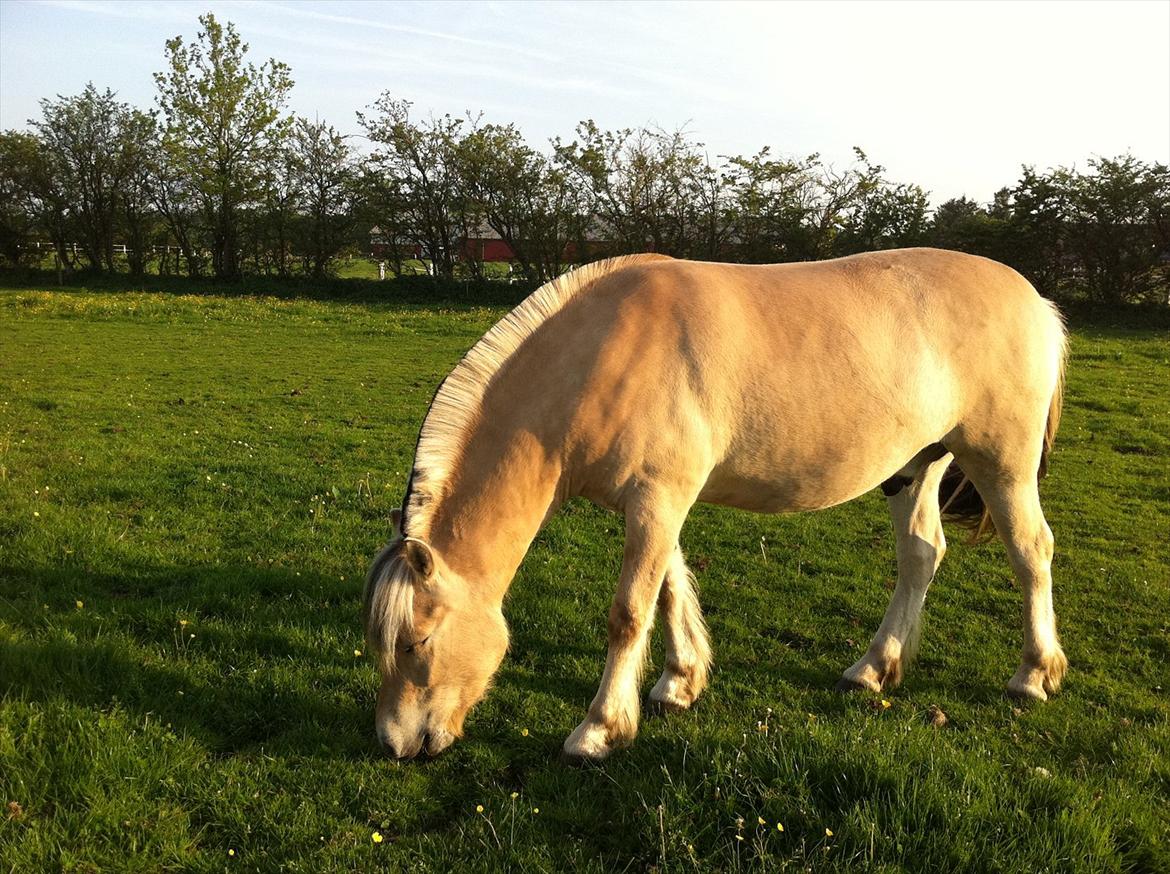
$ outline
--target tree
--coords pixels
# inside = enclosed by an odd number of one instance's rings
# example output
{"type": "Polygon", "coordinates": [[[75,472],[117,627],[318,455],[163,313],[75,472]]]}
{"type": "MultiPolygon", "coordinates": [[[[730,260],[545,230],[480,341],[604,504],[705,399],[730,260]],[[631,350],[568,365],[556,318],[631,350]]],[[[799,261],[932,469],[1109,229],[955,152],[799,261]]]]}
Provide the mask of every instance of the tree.
{"type": "Polygon", "coordinates": [[[302,257],[305,272],[318,279],[325,276],[330,262],[350,239],[356,220],[354,207],[358,175],[352,153],[343,136],[328,124],[300,119],[294,125],[286,152],[286,162],[299,213],[295,238],[302,257]]]}
{"type": "Polygon", "coordinates": [[[123,234],[130,274],[141,277],[145,272],[152,230],[159,225],[157,212],[153,209],[150,191],[152,163],[158,151],[159,140],[156,120],[154,116],[132,109],[122,120],[118,137],[119,171],[115,195],[115,206],[119,229],[123,234]]]}
{"type": "Polygon", "coordinates": [[[736,156],[728,159],[728,173],[730,181],[730,219],[736,256],[747,263],[767,263],[780,261],[809,260],[828,250],[837,211],[835,202],[824,203],[819,175],[820,159],[815,154],[803,159],[774,159],[768,147],[750,157],[736,156]]]}
{"type": "Polygon", "coordinates": [[[648,251],[684,256],[718,245],[721,179],[709,166],[699,144],[688,141],[683,131],[668,132],[644,128],[603,131],[590,119],[577,125],[577,139],[567,144],[557,138],[553,144],[557,164],[579,181],[601,233],[611,238],[617,251],[626,253],[648,251]]]}
{"type": "Polygon", "coordinates": [[[885,178],[885,168],[872,163],[861,149],[854,148],[859,165],[851,171],[855,181],[849,206],[837,245],[837,255],[917,245],[925,239],[927,226],[927,193],[915,184],[894,183],[885,178]]]}
{"type": "Polygon", "coordinates": [[[436,275],[446,278],[453,277],[460,246],[479,221],[465,197],[458,171],[457,146],[462,135],[463,121],[447,115],[416,124],[410,117],[410,101],[396,99],[387,91],[374,103],[370,113],[358,113],[358,119],[377,148],[367,161],[368,168],[383,179],[379,186],[385,195],[393,197],[399,224],[405,237],[420,248],[424,257],[431,261],[436,275]]]}
{"type": "Polygon", "coordinates": [[[1085,285],[1096,299],[1108,303],[1122,303],[1152,298],[1165,299],[1168,279],[1162,260],[1170,251],[1170,169],[1160,164],[1148,165],[1129,154],[1112,159],[1097,157],[1089,160],[1090,173],[1061,176],[1068,188],[1069,215],[1067,227],[1067,245],[1070,255],[1077,260],[1085,285]]]}
{"type": "Polygon", "coordinates": [[[1033,167],[1024,166],[1021,178],[1012,191],[1011,204],[1011,222],[1013,245],[1008,263],[1024,274],[1040,291],[1051,296],[1058,294],[1069,283],[1071,263],[1067,253],[1067,228],[1072,210],[1069,172],[1063,168],[1038,174],[1033,167]]]}
{"type": "MultiPolygon", "coordinates": [[[[159,267],[161,274],[170,271],[170,251],[172,240],[185,263],[188,276],[195,277],[201,276],[205,265],[201,198],[195,182],[185,175],[169,150],[160,147],[146,165],[146,190],[153,207],[165,222],[169,235],[164,241],[163,255],[159,267]]],[[[175,262],[177,268],[179,259],[177,254],[175,262]]]]}
{"type": "Polygon", "coordinates": [[[526,278],[535,281],[546,281],[558,275],[569,254],[570,245],[585,236],[587,217],[577,188],[563,170],[526,144],[514,125],[485,125],[474,129],[459,142],[456,152],[459,176],[472,212],[482,215],[485,221],[510,248],[526,278]]]}
{"type": "Polygon", "coordinates": [[[213,270],[217,278],[233,279],[239,276],[239,224],[241,208],[255,201],[262,187],[265,168],[280,149],[292,120],[281,115],[293,83],[288,66],[271,58],[259,67],[244,61],[248,50],[230,22],[223,27],[211,12],[199,17],[201,28],[195,43],[187,45],[180,35],[166,42],[167,71],[154,74],[158,90],[157,102],[167,122],[163,142],[173,169],[188,180],[198,194],[210,228],[213,270]]]}
{"type": "Polygon", "coordinates": [[[14,262],[21,260],[23,249],[38,231],[43,232],[54,247],[61,267],[72,270],[75,259],[70,245],[76,225],[70,199],[54,173],[52,158],[43,140],[34,134],[14,131],[0,133],[0,192],[3,196],[0,220],[3,224],[3,246],[6,258],[14,262]]]}
{"type": "MultiPolygon", "coordinates": [[[[141,216],[137,207],[141,202],[139,168],[153,132],[153,119],[117,99],[112,91],[99,92],[91,82],[79,95],[41,101],[42,119],[29,122],[39,135],[56,185],[68,202],[86,258],[94,269],[115,270],[114,245],[120,222],[128,217],[128,207],[135,220],[141,216]]],[[[136,240],[140,247],[136,257],[142,257],[141,240],[136,240]]]]}

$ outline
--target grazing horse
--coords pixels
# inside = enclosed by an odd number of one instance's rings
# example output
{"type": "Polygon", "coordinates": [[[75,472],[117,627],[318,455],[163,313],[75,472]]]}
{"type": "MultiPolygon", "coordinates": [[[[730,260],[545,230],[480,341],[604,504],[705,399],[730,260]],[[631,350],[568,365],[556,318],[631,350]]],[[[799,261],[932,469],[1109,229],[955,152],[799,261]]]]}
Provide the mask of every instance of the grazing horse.
{"type": "Polygon", "coordinates": [[[366,636],[382,675],[375,720],[380,742],[396,758],[438,753],[459,737],[468,710],[482,698],[509,645],[501,603],[536,533],[566,499],[579,495],[624,514],[626,535],[621,575],[609,615],[607,660],[596,697],[563,748],[569,757],[598,760],[637,734],[641,673],[656,605],[665,625],[666,667],[649,694],[651,704],[669,711],[690,707],[707,684],[711,652],[691,573],[678,546],[683,521],[696,500],[769,513],[815,510],[839,504],[880,486],[887,497],[896,538],[898,582],[881,626],[864,656],[845,671],[839,687],[879,690],[897,685],[914,648],[924,598],[945,550],[941,515],[960,514],[1001,536],[1024,595],[1024,658],[1007,687],[1016,695],[1043,700],[1060,685],[1067,663],[1057,638],[1051,595],[1052,534],[1042,514],[1037,488],[1059,419],[1066,340],[1060,315],[1015,270],[981,257],[933,249],[907,249],[812,263],[733,265],[640,255],[593,263],[545,284],[486,333],[440,385],[422,426],[403,507],[394,514],[395,537],[372,562],[363,598],[366,636]]]}

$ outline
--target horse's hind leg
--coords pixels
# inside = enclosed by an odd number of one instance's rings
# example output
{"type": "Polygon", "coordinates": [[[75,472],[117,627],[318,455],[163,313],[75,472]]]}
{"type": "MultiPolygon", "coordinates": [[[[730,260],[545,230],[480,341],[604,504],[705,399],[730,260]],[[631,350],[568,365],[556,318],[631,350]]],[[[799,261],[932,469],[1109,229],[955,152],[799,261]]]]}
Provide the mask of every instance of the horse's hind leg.
{"type": "Polygon", "coordinates": [[[689,708],[704,690],[708,681],[711,653],[707,629],[699,605],[694,578],[686,565],[680,548],[675,546],[658,598],[658,605],[662,618],[666,649],[666,659],[663,673],[649,694],[650,705],[661,711],[672,712],[689,708]]]}
{"type": "Polygon", "coordinates": [[[1039,498],[1035,464],[1029,463],[1018,474],[998,469],[990,475],[973,465],[971,475],[985,502],[1007,550],[1010,563],[1023,591],[1024,599],[1024,639],[1021,665],[1008,684],[1008,691],[1015,696],[1044,700],[1059,688],[1068,664],[1057,635],[1052,597],[1051,563],[1054,551],[1053,535],[1044,517],[1039,498]]]}
{"type": "Polygon", "coordinates": [[[898,685],[917,648],[921,614],[927,590],[943,557],[946,545],[940,517],[939,483],[951,459],[949,454],[917,471],[910,482],[887,499],[895,530],[898,571],[896,588],[879,629],[864,656],[847,670],[838,684],[839,690],[866,689],[877,691],[898,685]]]}

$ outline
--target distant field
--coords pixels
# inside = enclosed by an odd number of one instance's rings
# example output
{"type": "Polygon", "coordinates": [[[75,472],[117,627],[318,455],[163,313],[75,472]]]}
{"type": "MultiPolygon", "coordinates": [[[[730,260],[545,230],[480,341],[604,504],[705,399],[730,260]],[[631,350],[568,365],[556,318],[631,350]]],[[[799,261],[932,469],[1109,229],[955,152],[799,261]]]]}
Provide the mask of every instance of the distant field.
{"type": "Polygon", "coordinates": [[[892,537],[880,494],[817,515],[765,517],[700,506],[687,524],[682,543],[697,573],[717,655],[713,685],[693,713],[645,720],[637,744],[599,768],[567,769],[555,757],[593,695],[604,659],[605,618],[620,562],[620,519],[575,501],[537,538],[506,603],[514,643],[493,692],[469,720],[467,738],[433,763],[396,765],[379,757],[371,723],[376,674],[362,650],[357,601],[367,561],[388,536],[388,511],[400,502],[415,437],[436,383],[502,311],[158,295],[0,291],[0,805],[0,871],[294,870],[675,870],[1170,871],[1170,333],[1163,327],[1075,323],[1064,422],[1042,496],[1057,539],[1056,606],[1071,669],[1064,691],[1046,705],[1019,707],[1002,692],[1020,657],[1020,601],[1000,545],[965,547],[958,531],[929,597],[920,661],[885,709],[874,697],[835,695],[832,685],[877,629],[895,572],[892,537]],[[950,717],[943,729],[926,723],[931,704],[950,717]]]}

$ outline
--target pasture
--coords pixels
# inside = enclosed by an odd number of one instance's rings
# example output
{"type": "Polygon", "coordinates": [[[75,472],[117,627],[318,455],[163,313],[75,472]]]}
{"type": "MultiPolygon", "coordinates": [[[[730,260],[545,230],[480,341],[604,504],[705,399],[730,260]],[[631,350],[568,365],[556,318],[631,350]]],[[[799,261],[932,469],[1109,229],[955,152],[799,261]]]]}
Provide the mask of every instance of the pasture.
{"type": "Polygon", "coordinates": [[[398,765],[379,757],[371,719],[377,673],[363,653],[358,602],[367,562],[389,535],[389,511],[401,501],[418,426],[438,381],[503,310],[148,294],[0,291],[0,797],[0,871],[694,870],[1151,871],[1170,869],[1170,330],[1145,315],[1074,319],[1065,415],[1042,496],[1057,542],[1054,576],[1058,625],[1072,666],[1062,692],[1043,706],[1018,705],[1003,693],[1019,657],[1020,599],[1000,544],[966,546],[958,530],[928,598],[921,653],[902,687],[880,696],[835,694],[832,686],[877,629],[896,573],[889,520],[879,492],[821,514],[773,518],[698,506],[683,532],[717,653],[712,685],[693,712],[644,720],[637,744],[598,767],[566,768],[556,755],[593,696],[604,659],[605,618],[621,560],[620,519],[581,502],[570,503],[539,536],[505,603],[513,642],[494,690],[468,721],[467,737],[435,761],[398,765]]]}

